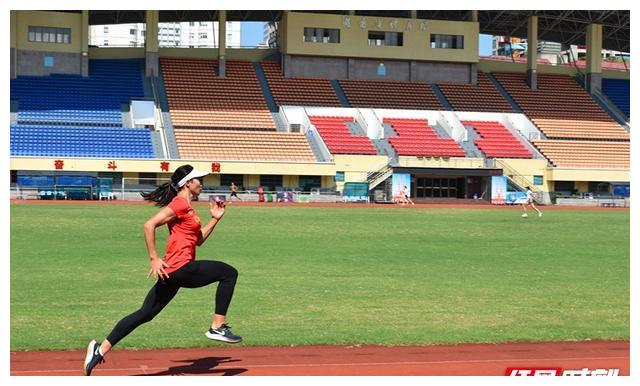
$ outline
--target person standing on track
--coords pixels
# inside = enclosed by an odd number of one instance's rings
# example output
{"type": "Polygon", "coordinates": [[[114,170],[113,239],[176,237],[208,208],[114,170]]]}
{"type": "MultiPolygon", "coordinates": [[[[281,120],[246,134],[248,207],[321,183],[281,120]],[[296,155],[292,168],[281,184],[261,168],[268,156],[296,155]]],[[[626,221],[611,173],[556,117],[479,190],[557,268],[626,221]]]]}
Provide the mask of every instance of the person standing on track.
{"type": "Polygon", "coordinates": [[[415,203],[411,200],[410,195],[410,191],[405,184],[403,191],[404,191],[404,197],[406,202],[412,204],[410,205],[415,205],[415,203]]]}
{"type": "Polygon", "coordinates": [[[89,376],[95,366],[104,361],[104,356],[121,340],[142,324],[151,321],[173,298],[180,288],[198,288],[219,281],[215,297],[215,312],[210,328],[204,333],[207,338],[228,343],[238,343],[243,339],[232,332],[226,323],[226,314],[233,295],[238,273],[235,268],[223,262],[202,260],[196,261],[196,247],[202,245],[225,214],[225,202],[209,203],[209,210],[212,218],[203,227],[196,212],[191,206],[192,199],[198,196],[202,189],[202,178],[209,173],[196,170],[190,165],[183,165],[175,170],[170,181],[160,186],[152,192],[140,192],[144,199],[163,208],[144,224],[144,235],[150,259],[149,275],[158,280],[147,295],[140,309],[120,320],[104,341],[100,344],[93,340],[89,343],[84,363],[84,374],[89,376]],[[164,259],[160,259],[155,246],[155,229],[165,224],[170,228],[164,259]]]}
{"type": "Polygon", "coordinates": [[[241,201],[243,201],[237,194],[238,186],[233,182],[231,182],[230,189],[231,189],[230,198],[229,196],[230,202],[232,197],[235,197],[241,201]]]}
{"type": "Polygon", "coordinates": [[[395,197],[394,198],[396,202],[396,203],[400,203],[404,206],[407,202],[406,201],[406,196],[404,188],[401,187],[397,196],[395,197]]]}
{"type": "Polygon", "coordinates": [[[526,209],[526,205],[530,205],[538,214],[538,217],[542,217],[542,212],[538,209],[537,208],[534,203],[533,193],[528,185],[526,188],[526,202],[522,204],[523,212],[522,217],[528,217],[527,211],[526,209]]]}

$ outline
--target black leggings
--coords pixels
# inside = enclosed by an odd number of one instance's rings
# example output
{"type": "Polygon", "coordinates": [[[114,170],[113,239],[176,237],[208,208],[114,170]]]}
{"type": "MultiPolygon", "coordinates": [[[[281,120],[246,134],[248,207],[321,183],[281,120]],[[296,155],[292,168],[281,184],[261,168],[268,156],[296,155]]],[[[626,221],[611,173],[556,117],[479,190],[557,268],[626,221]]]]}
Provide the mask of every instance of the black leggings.
{"type": "Polygon", "coordinates": [[[230,303],[232,298],[238,274],[237,270],[226,263],[215,261],[197,261],[193,260],[176,271],[172,272],[167,279],[157,281],[147,295],[140,309],[119,321],[106,339],[114,346],[141,324],[151,321],[173,298],[181,287],[188,288],[199,288],[218,281],[220,282],[217,289],[215,299],[215,314],[226,315],[230,303]]]}

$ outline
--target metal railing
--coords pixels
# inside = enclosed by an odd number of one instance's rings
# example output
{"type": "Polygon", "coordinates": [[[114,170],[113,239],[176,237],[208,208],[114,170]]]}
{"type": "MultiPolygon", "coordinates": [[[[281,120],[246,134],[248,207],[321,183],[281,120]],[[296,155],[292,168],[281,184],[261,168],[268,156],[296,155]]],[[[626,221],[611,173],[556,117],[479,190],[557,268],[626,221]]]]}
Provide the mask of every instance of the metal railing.
{"type": "Polygon", "coordinates": [[[517,128],[515,123],[510,118],[509,114],[502,114],[500,123],[526,148],[534,155],[536,159],[545,159],[545,157],[540,153],[536,147],[531,144],[530,140],[540,139],[540,132],[535,133],[529,130],[529,139],[517,128]]]}
{"type": "Polygon", "coordinates": [[[369,185],[370,190],[374,188],[382,182],[387,179],[392,172],[392,168],[387,161],[381,168],[375,171],[367,173],[367,181],[369,185]]]}
{"type": "Polygon", "coordinates": [[[512,181],[512,182],[523,190],[524,190],[528,187],[538,196],[541,192],[539,189],[535,188],[535,184],[531,181],[517,172],[516,170],[505,163],[499,160],[495,159],[495,166],[502,169],[504,175],[512,181]]]}
{"type": "Polygon", "coordinates": [[[157,89],[157,79],[155,75],[151,75],[151,86],[154,99],[154,110],[155,120],[158,125],[156,128],[160,133],[160,138],[162,146],[163,155],[165,159],[169,158],[168,140],[166,136],[166,132],[164,129],[165,127],[163,115],[159,103],[160,99],[159,97],[159,93],[157,89]]]}
{"type": "Polygon", "coordinates": [[[331,153],[318,132],[317,128],[310,122],[308,113],[306,109],[307,108],[303,108],[303,116],[302,129],[306,137],[314,143],[318,148],[323,162],[329,161],[331,158],[331,153]],[[309,136],[308,131],[313,127],[313,135],[309,136]]]}

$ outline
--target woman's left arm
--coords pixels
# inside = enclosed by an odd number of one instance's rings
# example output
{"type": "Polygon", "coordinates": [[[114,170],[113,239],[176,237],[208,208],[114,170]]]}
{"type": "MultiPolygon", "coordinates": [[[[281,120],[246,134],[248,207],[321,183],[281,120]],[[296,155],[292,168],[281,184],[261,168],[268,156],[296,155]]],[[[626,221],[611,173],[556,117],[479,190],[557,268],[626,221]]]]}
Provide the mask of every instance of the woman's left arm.
{"type": "Polygon", "coordinates": [[[217,202],[215,204],[211,202],[209,204],[210,208],[210,212],[212,217],[210,221],[205,225],[201,229],[201,233],[197,243],[198,246],[202,245],[210,235],[217,224],[221,219],[224,216],[226,203],[224,202],[217,202]]]}

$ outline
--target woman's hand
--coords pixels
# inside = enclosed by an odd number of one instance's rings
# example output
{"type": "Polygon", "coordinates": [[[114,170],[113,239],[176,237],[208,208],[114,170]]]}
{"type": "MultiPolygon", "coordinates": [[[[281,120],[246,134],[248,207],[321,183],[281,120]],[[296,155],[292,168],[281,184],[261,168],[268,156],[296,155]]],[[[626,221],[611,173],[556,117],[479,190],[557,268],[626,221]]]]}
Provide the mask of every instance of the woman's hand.
{"type": "Polygon", "coordinates": [[[218,221],[224,216],[225,210],[226,202],[220,201],[215,201],[215,204],[212,202],[209,203],[211,216],[218,221]]]}
{"type": "Polygon", "coordinates": [[[170,276],[166,272],[164,268],[170,266],[166,262],[159,258],[152,258],[150,261],[150,270],[148,276],[149,277],[153,276],[154,279],[160,278],[161,279],[167,278],[170,276]]]}

